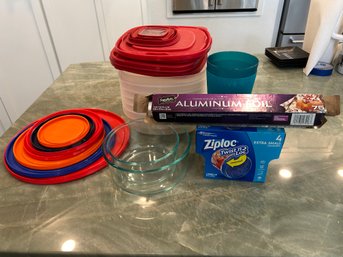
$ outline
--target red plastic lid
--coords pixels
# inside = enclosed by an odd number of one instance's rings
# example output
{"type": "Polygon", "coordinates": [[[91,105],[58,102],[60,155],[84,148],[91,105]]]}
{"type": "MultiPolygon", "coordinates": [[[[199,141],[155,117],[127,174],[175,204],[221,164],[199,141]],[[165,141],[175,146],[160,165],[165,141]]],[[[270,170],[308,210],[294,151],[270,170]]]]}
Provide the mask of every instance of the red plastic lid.
{"type": "Polygon", "coordinates": [[[132,33],[128,33],[127,43],[132,45],[139,46],[145,46],[149,45],[152,46],[163,47],[168,46],[174,44],[179,40],[179,36],[176,29],[174,28],[168,28],[160,26],[148,26],[146,27],[142,27],[139,29],[132,29],[132,33]]]}
{"type": "Polygon", "coordinates": [[[134,60],[123,60],[114,55],[111,61],[114,66],[113,62],[115,62],[116,69],[128,71],[139,74],[153,76],[163,77],[182,76],[194,74],[200,72],[206,63],[207,61],[207,56],[206,56],[191,63],[180,64],[171,66],[172,65],[166,64],[150,63],[138,62],[134,60]]]}
{"type": "Polygon", "coordinates": [[[111,52],[110,59],[113,66],[118,69],[145,75],[160,76],[178,76],[194,74],[203,68],[196,64],[200,63],[206,64],[203,60],[207,58],[207,54],[210,49],[212,41],[211,37],[207,29],[202,27],[180,26],[141,26],[132,29],[123,34],[117,41],[115,46],[111,52]]]}
{"type": "MultiPolygon", "coordinates": [[[[179,62],[181,56],[183,61],[191,59],[195,59],[201,57],[209,51],[212,41],[212,40],[206,28],[201,27],[179,26],[141,26],[130,30],[122,35],[116,43],[115,47],[112,51],[117,53],[124,58],[132,58],[147,61],[172,61],[179,62]],[[158,46],[149,43],[142,45],[140,44],[128,43],[131,34],[132,35],[138,34],[138,38],[155,38],[152,31],[156,30],[160,32],[161,28],[170,29],[175,29],[177,34],[180,39],[175,41],[172,45],[162,43],[158,46]],[[138,33],[144,29],[150,31],[150,35],[145,33],[143,37],[138,33]]],[[[165,37],[169,35],[169,33],[164,33],[165,37]]],[[[163,36],[160,40],[163,42],[163,36]]]]}

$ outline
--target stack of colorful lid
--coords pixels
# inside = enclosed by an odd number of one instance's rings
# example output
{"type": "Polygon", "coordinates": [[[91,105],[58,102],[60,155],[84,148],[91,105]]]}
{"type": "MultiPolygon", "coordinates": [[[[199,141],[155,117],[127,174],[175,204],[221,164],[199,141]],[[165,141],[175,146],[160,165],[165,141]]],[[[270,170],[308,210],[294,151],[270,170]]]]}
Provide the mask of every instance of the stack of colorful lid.
{"type": "MultiPolygon", "coordinates": [[[[32,123],[23,129],[15,136],[12,139],[7,146],[4,155],[4,162],[7,169],[14,177],[25,182],[36,184],[54,184],[72,181],[94,173],[107,166],[107,164],[103,157],[102,148],[102,143],[106,134],[125,121],[114,113],[99,109],[71,109],[57,112],[44,117],[32,123]]],[[[128,143],[129,137],[129,131],[127,130],[120,134],[116,139],[113,150],[119,155],[124,150],[128,143]]]]}
{"type": "Polygon", "coordinates": [[[206,28],[201,27],[179,26],[141,26],[129,30],[120,37],[111,53],[110,58],[112,65],[118,69],[145,75],[154,76],[183,76],[197,73],[202,70],[207,60],[207,54],[210,48],[212,40],[206,28]]]}
{"type": "Polygon", "coordinates": [[[133,97],[135,94],[170,93],[206,93],[206,69],[207,55],[210,49],[212,41],[211,37],[207,29],[202,27],[182,26],[141,26],[130,29],[119,38],[111,52],[110,56],[110,60],[113,66],[118,69],[123,108],[124,113],[131,119],[142,118],[142,114],[135,113],[133,110],[133,97]]]}

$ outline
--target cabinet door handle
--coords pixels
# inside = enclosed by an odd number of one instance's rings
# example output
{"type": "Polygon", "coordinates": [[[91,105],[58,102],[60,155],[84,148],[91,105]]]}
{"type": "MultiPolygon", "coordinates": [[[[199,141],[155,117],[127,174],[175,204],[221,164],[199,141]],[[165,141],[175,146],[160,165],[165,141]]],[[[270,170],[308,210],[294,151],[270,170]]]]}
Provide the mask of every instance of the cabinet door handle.
{"type": "Polygon", "coordinates": [[[292,37],[290,37],[290,42],[294,44],[300,44],[304,43],[304,40],[298,39],[300,40],[297,40],[292,37]]]}
{"type": "Polygon", "coordinates": [[[215,0],[208,0],[208,6],[210,7],[214,7],[215,0]]]}

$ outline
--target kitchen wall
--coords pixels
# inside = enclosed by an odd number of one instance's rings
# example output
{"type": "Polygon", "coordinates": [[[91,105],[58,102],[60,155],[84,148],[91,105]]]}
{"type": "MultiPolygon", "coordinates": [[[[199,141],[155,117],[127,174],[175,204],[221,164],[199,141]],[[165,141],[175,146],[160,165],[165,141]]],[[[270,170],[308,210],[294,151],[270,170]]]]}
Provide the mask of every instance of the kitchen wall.
{"type": "Polygon", "coordinates": [[[276,33],[278,29],[281,12],[282,8],[283,0],[259,0],[263,2],[262,6],[261,15],[255,16],[237,15],[237,13],[230,13],[225,16],[222,14],[217,15],[217,17],[214,15],[189,15],[189,18],[184,18],[186,15],[182,15],[183,18],[167,18],[168,13],[168,9],[171,5],[171,1],[151,0],[147,0],[147,22],[153,24],[168,24],[187,25],[204,26],[208,28],[213,38],[212,52],[227,50],[239,50],[254,53],[264,53],[264,49],[270,46],[274,46],[276,41],[276,33]]]}

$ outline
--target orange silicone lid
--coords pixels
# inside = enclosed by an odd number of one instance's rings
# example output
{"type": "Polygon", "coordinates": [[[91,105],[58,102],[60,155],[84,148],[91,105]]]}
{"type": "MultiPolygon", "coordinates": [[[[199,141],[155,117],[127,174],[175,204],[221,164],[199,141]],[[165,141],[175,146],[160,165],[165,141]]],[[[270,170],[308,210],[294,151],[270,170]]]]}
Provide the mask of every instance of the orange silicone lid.
{"type": "Polygon", "coordinates": [[[39,130],[37,134],[37,137],[40,144],[46,147],[56,148],[63,147],[73,144],[81,140],[88,132],[90,128],[89,122],[85,117],[78,115],[63,115],[52,119],[45,123],[39,130]]]}
{"type": "Polygon", "coordinates": [[[96,142],[83,152],[75,156],[68,158],[60,160],[52,161],[48,161],[36,159],[27,154],[25,150],[24,143],[26,135],[28,130],[27,130],[19,136],[13,146],[13,152],[16,159],[20,164],[28,168],[40,170],[46,170],[62,168],[76,163],[81,161],[85,159],[95,152],[101,145],[104,137],[104,131],[96,142]]]}

